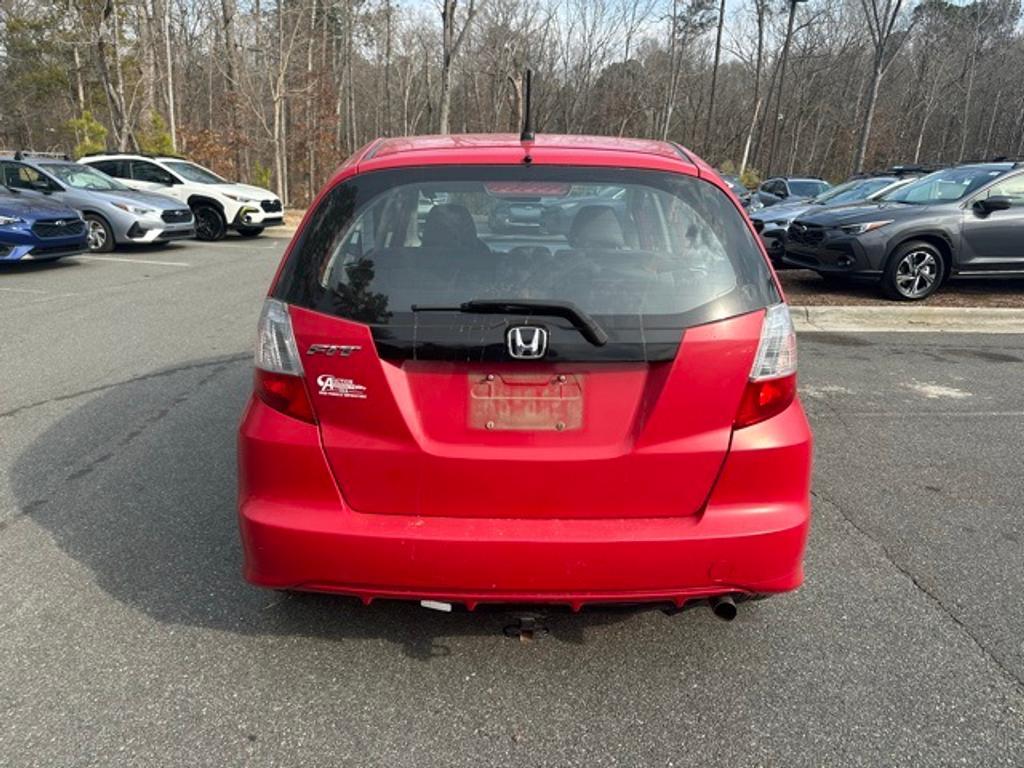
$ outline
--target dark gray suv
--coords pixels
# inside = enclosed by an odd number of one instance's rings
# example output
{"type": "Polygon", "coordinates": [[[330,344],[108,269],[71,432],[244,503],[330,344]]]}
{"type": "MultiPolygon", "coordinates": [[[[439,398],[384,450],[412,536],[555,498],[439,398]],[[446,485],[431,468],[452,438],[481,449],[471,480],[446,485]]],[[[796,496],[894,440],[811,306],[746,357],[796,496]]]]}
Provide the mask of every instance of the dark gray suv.
{"type": "Polygon", "coordinates": [[[883,295],[897,300],[919,300],[930,296],[949,276],[1024,276],[1024,163],[982,163],[957,166],[930,174],[889,194],[876,203],[810,213],[800,216],[790,226],[785,237],[785,264],[812,269],[829,278],[871,277],[880,280],[883,295]]]}
{"type": "Polygon", "coordinates": [[[762,207],[769,207],[784,201],[791,202],[813,198],[828,190],[831,186],[828,182],[817,178],[774,177],[763,182],[753,194],[751,198],[751,210],[756,210],[762,207]]]}

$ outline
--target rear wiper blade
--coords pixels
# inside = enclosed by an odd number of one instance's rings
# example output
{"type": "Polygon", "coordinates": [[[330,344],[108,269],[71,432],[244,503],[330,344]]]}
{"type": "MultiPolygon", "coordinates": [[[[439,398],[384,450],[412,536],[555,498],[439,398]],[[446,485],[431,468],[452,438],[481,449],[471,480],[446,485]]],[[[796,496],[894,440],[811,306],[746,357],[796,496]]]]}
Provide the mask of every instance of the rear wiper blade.
{"type": "Polygon", "coordinates": [[[608,335],[604,330],[590,315],[573,303],[568,301],[529,299],[477,299],[453,306],[412,305],[412,312],[437,311],[453,311],[476,314],[510,314],[543,315],[561,317],[569,321],[581,334],[586,340],[596,346],[604,346],[608,341],[608,335]]]}

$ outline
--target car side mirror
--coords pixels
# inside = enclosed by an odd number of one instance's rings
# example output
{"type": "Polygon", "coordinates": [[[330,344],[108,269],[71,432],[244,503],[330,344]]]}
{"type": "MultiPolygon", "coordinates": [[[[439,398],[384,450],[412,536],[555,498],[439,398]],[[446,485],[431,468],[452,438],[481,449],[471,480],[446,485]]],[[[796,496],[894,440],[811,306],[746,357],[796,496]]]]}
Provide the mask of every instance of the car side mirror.
{"type": "Polygon", "coordinates": [[[29,182],[30,187],[35,190],[47,194],[51,193],[53,190],[48,182],[42,179],[37,179],[29,182]]]}
{"type": "Polygon", "coordinates": [[[994,195],[989,197],[975,202],[973,206],[975,210],[983,215],[986,215],[996,211],[1006,210],[1012,207],[1012,199],[1004,195],[994,195]]]}

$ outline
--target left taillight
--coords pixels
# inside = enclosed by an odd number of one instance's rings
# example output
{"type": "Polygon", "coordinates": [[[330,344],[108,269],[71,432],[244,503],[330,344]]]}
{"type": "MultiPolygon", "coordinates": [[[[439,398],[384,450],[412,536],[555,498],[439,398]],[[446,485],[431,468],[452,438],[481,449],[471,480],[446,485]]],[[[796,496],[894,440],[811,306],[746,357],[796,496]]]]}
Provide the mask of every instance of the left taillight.
{"type": "Polygon", "coordinates": [[[765,314],[758,348],[749,379],[734,421],[734,427],[738,429],[759,423],[784,411],[793,401],[796,395],[797,351],[795,332],[787,305],[777,304],[768,308],[765,314]]]}
{"type": "Polygon", "coordinates": [[[268,298],[264,303],[259,322],[255,358],[255,395],[270,407],[289,416],[310,423],[316,423],[315,415],[306,389],[302,366],[292,328],[287,305],[277,300],[268,298]]]}

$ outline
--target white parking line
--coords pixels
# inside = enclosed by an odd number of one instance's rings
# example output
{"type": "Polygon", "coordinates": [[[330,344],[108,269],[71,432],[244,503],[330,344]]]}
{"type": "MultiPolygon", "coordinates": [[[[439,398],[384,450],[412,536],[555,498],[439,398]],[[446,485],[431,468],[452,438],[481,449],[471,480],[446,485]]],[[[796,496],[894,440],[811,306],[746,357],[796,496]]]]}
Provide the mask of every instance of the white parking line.
{"type": "Polygon", "coordinates": [[[49,292],[43,290],[33,289],[24,289],[4,287],[0,287],[0,291],[30,294],[45,295],[49,292]]]}
{"type": "Polygon", "coordinates": [[[190,263],[160,261],[129,258],[105,257],[90,255],[77,256],[77,259],[135,264],[163,266],[180,267],[191,267],[190,263]]]}

